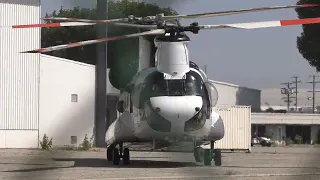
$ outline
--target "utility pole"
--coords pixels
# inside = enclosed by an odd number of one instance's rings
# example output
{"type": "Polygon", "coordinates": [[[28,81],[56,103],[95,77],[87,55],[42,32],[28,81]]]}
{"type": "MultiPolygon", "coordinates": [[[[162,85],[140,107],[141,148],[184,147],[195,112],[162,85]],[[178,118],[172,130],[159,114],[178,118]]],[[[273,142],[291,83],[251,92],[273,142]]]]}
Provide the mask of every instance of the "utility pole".
{"type": "Polygon", "coordinates": [[[298,81],[298,77],[296,76],[291,77],[295,79],[296,80],[292,83],[295,83],[295,103],[296,111],[298,111],[298,83],[302,83],[302,81],[298,81]]]}
{"type": "MultiPolygon", "coordinates": [[[[106,123],[107,93],[107,86],[106,82],[107,74],[106,75],[107,67],[107,42],[97,44],[97,57],[95,69],[96,74],[95,75],[95,80],[96,78],[95,85],[95,114],[94,125],[95,133],[94,139],[96,147],[105,147],[105,136],[107,121],[106,123]]],[[[108,12],[108,0],[97,0],[97,19],[100,20],[109,19],[107,18],[108,12]]],[[[107,37],[107,26],[104,24],[97,24],[97,38],[107,37]]]]}
{"type": "Polygon", "coordinates": [[[290,111],[290,103],[292,102],[291,100],[292,96],[291,98],[292,90],[290,86],[294,83],[288,82],[284,83],[281,83],[281,85],[285,85],[285,87],[283,88],[281,88],[281,94],[283,94],[287,96],[283,99],[285,99],[285,102],[287,102],[287,111],[290,111]]]}
{"type": "Polygon", "coordinates": [[[315,94],[316,92],[320,92],[320,91],[316,91],[315,89],[315,85],[318,83],[320,83],[320,81],[316,82],[316,77],[320,77],[318,76],[314,75],[312,76],[308,76],[313,78],[312,82],[306,82],[308,83],[312,83],[313,87],[313,90],[312,91],[308,91],[308,92],[312,92],[313,94],[312,99],[313,103],[312,101],[312,106],[313,110],[312,108],[313,113],[315,113],[315,94]]]}

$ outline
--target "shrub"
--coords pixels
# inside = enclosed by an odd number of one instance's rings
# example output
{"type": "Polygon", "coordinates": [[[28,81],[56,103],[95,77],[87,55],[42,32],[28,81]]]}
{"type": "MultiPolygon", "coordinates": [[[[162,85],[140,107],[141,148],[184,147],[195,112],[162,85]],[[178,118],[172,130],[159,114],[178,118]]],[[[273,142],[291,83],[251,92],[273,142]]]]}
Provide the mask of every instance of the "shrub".
{"type": "Polygon", "coordinates": [[[303,139],[302,138],[300,135],[296,135],[294,139],[296,145],[297,144],[302,144],[303,139]]]}
{"type": "Polygon", "coordinates": [[[49,140],[48,136],[45,134],[44,133],[43,139],[44,140],[40,141],[41,149],[45,150],[49,150],[51,148],[52,144],[52,138],[49,140]]]}
{"type": "Polygon", "coordinates": [[[90,139],[90,140],[88,139],[87,134],[86,134],[84,139],[82,143],[80,144],[78,149],[83,151],[87,151],[91,148],[93,147],[93,135],[90,139]]]}

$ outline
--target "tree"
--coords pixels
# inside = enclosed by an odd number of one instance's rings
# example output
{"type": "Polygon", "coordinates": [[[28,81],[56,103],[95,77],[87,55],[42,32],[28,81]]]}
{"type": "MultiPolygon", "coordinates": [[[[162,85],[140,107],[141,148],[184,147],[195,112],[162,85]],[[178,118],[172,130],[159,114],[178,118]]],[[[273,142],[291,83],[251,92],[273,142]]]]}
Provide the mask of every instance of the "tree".
{"type": "MultiPolygon", "coordinates": [[[[307,60],[310,65],[310,66],[315,67],[318,72],[320,71],[320,36],[319,31],[320,33],[320,24],[310,24],[308,25],[302,25],[303,31],[299,37],[297,37],[297,47],[301,55],[307,60]]],[[[300,19],[307,18],[311,18],[320,17],[320,7],[314,7],[310,8],[297,8],[296,11],[300,19]]],[[[297,4],[320,4],[319,0],[299,0],[297,4]]]]}
{"type": "MultiPolygon", "coordinates": [[[[139,59],[139,38],[130,38],[121,40],[108,42],[108,68],[110,68],[109,76],[111,84],[118,89],[122,89],[130,82],[133,75],[137,72],[139,59]]],[[[76,27],[42,28],[42,47],[45,47],[87,40],[96,39],[96,26],[80,26],[76,27]]],[[[108,19],[123,18],[128,17],[128,15],[143,16],[147,16],[162,13],[169,15],[178,14],[174,10],[169,7],[167,8],[162,8],[155,4],[151,3],[130,1],[131,0],[113,1],[108,0],[108,19]]],[[[77,47],[46,53],[46,54],[95,65],[96,63],[96,44],[81,47],[77,47]]],[[[45,15],[47,16],[60,17],[69,17],[85,19],[97,19],[96,14],[96,8],[91,9],[76,7],[72,9],[64,9],[62,6],[59,11],[55,11],[50,14],[45,15]]],[[[140,31],[146,31],[141,29],[109,25],[108,28],[108,36],[117,36],[127,34],[136,33],[140,31]]],[[[56,22],[51,20],[46,20],[45,23],[51,23],[56,22]]]]}

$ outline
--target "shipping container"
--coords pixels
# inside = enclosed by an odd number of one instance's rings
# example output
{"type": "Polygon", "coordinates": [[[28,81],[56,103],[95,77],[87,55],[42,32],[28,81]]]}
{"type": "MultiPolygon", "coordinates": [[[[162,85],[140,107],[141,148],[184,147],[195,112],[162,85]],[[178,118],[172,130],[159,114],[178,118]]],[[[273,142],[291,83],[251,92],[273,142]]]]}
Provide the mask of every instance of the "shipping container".
{"type": "MultiPolygon", "coordinates": [[[[220,105],[213,108],[221,117],[224,123],[225,134],[223,138],[215,143],[214,147],[215,149],[228,150],[247,151],[251,151],[251,106],[222,106],[220,105]]],[[[193,151],[193,142],[177,142],[179,143],[172,144],[168,147],[163,148],[164,151],[182,151],[189,152],[193,151]]],[[[201,146],[209,150],[210,145],[201,146]]],[[[160,144],[163,142],[159,142],[160,144]]]]}
{"type": "Polygon", "coordinates": [[[225,128],[225,135],[223,139],[216,142],[215,147],[216,149],[233,150],[246,150],[251,151],[251,107],[249,106],[218,106],[213,109],[220,115],[223,120],[225,128]]]}

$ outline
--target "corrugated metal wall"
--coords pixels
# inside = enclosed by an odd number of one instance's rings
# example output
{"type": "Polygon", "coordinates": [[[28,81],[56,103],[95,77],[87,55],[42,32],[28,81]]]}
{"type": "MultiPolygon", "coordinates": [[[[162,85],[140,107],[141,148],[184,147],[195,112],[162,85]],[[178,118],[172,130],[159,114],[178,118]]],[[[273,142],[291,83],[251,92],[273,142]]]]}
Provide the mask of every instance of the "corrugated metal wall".
{"type": "Polygon", "coordinates": [[[225,126],[225,135],[223,139],[219,141],[216,142],[215,147],[215,148],[220,149],[228,149],[251,150],[251,108],[248,106],[219,106],[214,108],[222,118],[225,126]]]}
{"type": "Polygon", "coordinates": [[[251,106],[253,112],[260,112],[261,100],[261,91],[255,89],[243,87],[236,85],[212,80],[211,82],[214,84],[217,89],[219,96],[217,105],[230,105],[251,106]]]}
{"type": "Polygon", "coordinates": [[[223,83],[220,83],[213,81],[212,82],[217,89],[218,93],[218,100],[217,105],[236,105],[237,101],[237,97],[236,96],[238,89],[239,88],[235,85],[231,85],[223,83]]]}
{"type": "Polygon", "coordinates": [[[39,87],[38,83],[39,79],[39,62],[40,56],[36,54],[23,54],[18,52],[25,50],[28,50],[40,47],[40,28],[24,29],[15,30],[6,26],[10,26],[18,24],[40,23],[40,0],[0,0],[0,66],[0,130],[31,130],[38,129],[38,113],[39,87]]]}

